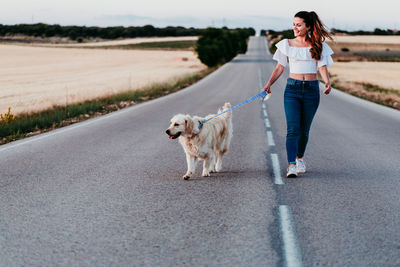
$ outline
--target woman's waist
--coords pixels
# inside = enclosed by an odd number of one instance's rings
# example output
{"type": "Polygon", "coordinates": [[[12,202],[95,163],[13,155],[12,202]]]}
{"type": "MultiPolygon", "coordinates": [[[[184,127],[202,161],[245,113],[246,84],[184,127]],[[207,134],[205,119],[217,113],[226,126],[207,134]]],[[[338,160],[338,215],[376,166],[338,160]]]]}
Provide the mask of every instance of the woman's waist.
{"type": "Polygon", "coordinates": [[[290,73],[289,76],[289,78],[291,78],[295,80],[306,81],[312,81],[317,80],[317,74],[315,73],[290,73]]]}

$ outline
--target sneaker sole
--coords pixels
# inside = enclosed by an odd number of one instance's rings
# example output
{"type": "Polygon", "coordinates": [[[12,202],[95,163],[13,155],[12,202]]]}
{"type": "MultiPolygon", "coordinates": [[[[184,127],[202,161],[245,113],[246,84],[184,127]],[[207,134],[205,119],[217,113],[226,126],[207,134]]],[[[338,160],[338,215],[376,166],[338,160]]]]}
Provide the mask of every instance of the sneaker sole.
{"type": "Polygon", "coordinates": [[[291,173],[293,174],[289,174],[288,173],[287,178],[296,178],[297,176],[298,175],[291,173]]]}

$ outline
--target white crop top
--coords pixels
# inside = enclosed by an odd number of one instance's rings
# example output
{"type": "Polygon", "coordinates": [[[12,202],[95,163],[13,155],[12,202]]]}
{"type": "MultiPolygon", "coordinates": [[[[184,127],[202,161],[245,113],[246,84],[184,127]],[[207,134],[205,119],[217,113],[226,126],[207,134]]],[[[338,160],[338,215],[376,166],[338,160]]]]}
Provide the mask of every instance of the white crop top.
{"type": "Polygon", "coordinates": [[[276,44],[277,49],[274,55],[273,54],[273,59],[279,62],[282,66],[286,67],[288,62],[289,62],[290,73],[302,74],[317,73],[317,69],[325,65],[328,67],[334,63],[331,56],[334,52],[324,41],[320,60],[316,60],[312,58],[310,51],[310,47],[295,47],[289,46],[288,39],[284,39],[276,44]]]}

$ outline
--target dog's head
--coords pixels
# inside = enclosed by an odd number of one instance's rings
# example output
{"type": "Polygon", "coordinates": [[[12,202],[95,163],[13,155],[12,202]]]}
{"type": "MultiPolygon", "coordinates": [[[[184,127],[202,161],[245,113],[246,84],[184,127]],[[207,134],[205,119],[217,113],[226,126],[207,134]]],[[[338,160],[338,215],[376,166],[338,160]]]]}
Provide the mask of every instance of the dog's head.
{"type": "Polygon", "coordinates": [[[183,136],[187,137],[191,137],[199,133],[198,127],[200,123],[195,121],[194,120],[193,118],[188,115],[179,114],[174,116],[171,120],[170,125],[166,132],[169,136],[170,139],[175,139],[182,135],[183,136]]]}

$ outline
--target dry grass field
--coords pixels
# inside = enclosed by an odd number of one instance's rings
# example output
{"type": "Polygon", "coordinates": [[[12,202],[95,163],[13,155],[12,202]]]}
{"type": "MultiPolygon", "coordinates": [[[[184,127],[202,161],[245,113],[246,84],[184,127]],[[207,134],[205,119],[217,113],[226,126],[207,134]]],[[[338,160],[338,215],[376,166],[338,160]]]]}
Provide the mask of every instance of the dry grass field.
{"type": "Polygon", "coordinates": [[[400,71],[400,62],[335,62],[329,69],[330,73],[335,76],[334,78],[339,80],[351,82],[368,83],[374,84],[384,88],[391,89],[395,89],[400,90],[400,81],[399,77],[400,71]]]}
{"type": "Polygon", "coordinates": [[[134,44],[154,42],[158,42],[181,41],[194,41],[198,39],[198,37],[196,36],[183,36],[181,37],[143,37],[126,39],[106,41],[96,42],[83,43],[65,44],[41,44],[39,45],[48,46],[52,46],[73,47],[89,47],[110,46],[114,46],[134,44]]]}
{"type": "Polygon", "coordinates": [[[400,69],[400,36],[335,36],[335,43],[328,42],[335,51],[334,58],[335,63],[329,68],[334,86],[354,95],[398,109],[400,109],[400,81],[399,77],[400,69]],[[343,51],[345,47],[347,51],[343,51]]]}
{"type": "MultiPolygon", "coordinates": [[[[368,55],[378,51],[387,51],[388,48],[391,51],[400,51],[400,36],[334,36],[335,42],[336,43],[328,42],[335,51],[336,61],[329,69],[330,73],[336,76],[335,79],[350,82],[357,82],[370,83],[388,89],[396,89],[400,90],[400,81],[399,77],[400,69],[400,62],[387,62],[369,61],[372,59],[367,57],[368,55]],[[370,51],[370,53],[363,53],[357,54],[359,61],[351,61],[356,59],[351,53],[343,53],[339,48],[344,47],[350,48],[350,51],[370,51]],[[346,58],[351,62],[337,62],[346,60],[346,58]]],[[[391,55],[389,51],[387,55],[391,55]]]]}
{"type": "Polygon", "coordinates": [[[43,110],[55,105],[64,105],[104,96],[127,90],[135,90],[152,83],[165,81],[175,77],[196,72],[207,67],[200,62],[192,51],[161,51],[94,49],[35,47],[24,45],[0,45],[0,113],[5,113],[10,106],[14,114],[43,110]]]}

